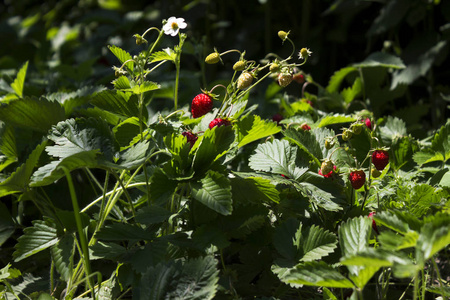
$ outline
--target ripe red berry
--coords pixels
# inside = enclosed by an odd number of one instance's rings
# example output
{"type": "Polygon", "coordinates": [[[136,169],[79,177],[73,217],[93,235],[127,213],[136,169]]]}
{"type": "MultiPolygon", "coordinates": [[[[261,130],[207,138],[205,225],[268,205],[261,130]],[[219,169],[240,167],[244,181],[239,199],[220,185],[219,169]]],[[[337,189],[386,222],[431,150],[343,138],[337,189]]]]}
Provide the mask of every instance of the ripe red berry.
{"type": "Polygon", "coordinates": [[[280,114],[278,113],[272,116],[272,120],[278,124],[279,124],[282,119],[283,121],[283,116],[280,114]]]}
{"type": "Polygon", "coordinates": [[[389,162],[389,154],[386,150],[378,149],[379,150],[375,150],[372,155],[372,162],[377,170],[380,171],[384,169],[389,162]]]}
{"type": "Polygon", "coordinates": [[[211,129],[216,126],[219,127],[224,125],[225,126],[231,125],[230,121],[225,119],[217,118],[213,120],[212,120],[209,125],[209,129],[211,129]]]}
{"type": "Polygon", "coordinates": [[[187,142],[189,142],[190,144],[191,149],[193,145],[194,145],[198,138],[196,135],[191,132],[187,131],[186,131],[181,134],[187,138],[187,142]]]}
{"type": "Polygon", "coordinates": [[[303,123],[301,126],[301,129],[305,131],[307,131],[311,130],[311,128],[307,123],[303,123]]]}
{"type": "Polygon", "coordinates": [[[365,182],[366,176],[363,170],[356,170],[349,173],[349,180],[353,188],[356,190],[360,189],[364,184],[365,182]]]}
{"type": "Polygon", "coordinates": [[[371,220],[372,218],[372,227],[374,231],[378,234],[379,234],[375,220],[373,220],[373,215],[375,215],[375,212],[370,212],[368,216],[371,220]]]}
{"type": "Polygon", "coordinates": [[[367,119],[363,120],[365,124],[368,129],[372,130],[372,124],[370,119],[369,118],[365,118],[367,119]]]}
{"type": "Polygon", "coordinates": [[[193,118],[197,118],[202,116],[212,110],[213,106],[213,102],[212,97],[204,93],[203,93],[196,95],[192,101],[191,107],[191,111],[193,118]]]}

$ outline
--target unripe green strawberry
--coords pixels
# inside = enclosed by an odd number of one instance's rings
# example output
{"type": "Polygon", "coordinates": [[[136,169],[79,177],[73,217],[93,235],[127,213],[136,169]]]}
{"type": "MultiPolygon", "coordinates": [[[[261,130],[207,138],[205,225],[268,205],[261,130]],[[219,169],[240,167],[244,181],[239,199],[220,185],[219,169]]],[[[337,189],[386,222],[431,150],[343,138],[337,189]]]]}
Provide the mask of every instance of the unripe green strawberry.
{"type": "Polygon", "coordinates": [[[201,117],[213,109],[213,101],[211,96],[205,93],[200,93],[202,94],[199,94],[195,97],[194,98],[191,105],[191,109],[192,117],[195,118],[201,117]]]}
{"type": "Polygon", "coordinates": [[[371,176],[374,178],[378,178],[381,174],[381,172],[375,168],[372,168],[371,171],[371,176]]]}
{"type": "Polygon", "coordinates": [[[364,125],[360,124],[355,124],[357,123],[353,124],[352,124],[351,128],[352,132],[356,135],[359,135],[362,131],[362,126],[364,125]]]}
{"type": "Polygon", "coordinates": [[[220,54],[218,52],[214,52],[210,54],[205,58],[205,62],[208,64],[215,64],[219,62],[220,60],[220,54]]]}
{"type": "Polygon", "coordinates": [[[326,149],[328,150],[330,149],[334,146],[335,142],[334,142],[333,138],[327,138],[326,137],[325,142],[324,144],[326,149]]]}
{"type": "Polygon", "coordinates": [[[237,88],[241,90],[245,89],[251,85],[253,80],[253,75],[249,72],[243,72],[238,78],[237,84],[237,88]]]}
{"type": "Polygon", "coordinates": [[[280,66],[276,63],[272,63],[269,68],[270,72],[275,73],[273,72],[278,72],[280,70],[280,66]]]}
{"type": "Polygon", "coordinates": [[[245,69],[246,63],[245,61],[241,60],[237,61],[233,66],[233,70],[236,71],[241,71],[245,69]]]}
{"type": "Polygon", "coordinates": [[[362,170],[356,170],[349,173],[349,177],[348,177],[351,184],[354,189],[357,190],[361,188],[364,185],[366,177],[365,172],[362,170]]]}
{"type": "Polygon", "coordinates": [[[374,151],[372,155],[372,162],[377,170],[382,171],[386,166],[389,162],[389,154],[386,150],[380,149],[378,149],[374,151]]]}
{"type": "Polygon", "coordinates": [[[290,73],[279,73],[278,76],[278,82],[280,86],[285,87],[289,85],[292,81],[293,79],[293,75],[290,73]]]}
{"type": "Polygon", "coordinates": [[[347,140],[351,139],[352,135],[352,132],[350,131],[351,130],[345,129],[342,134],[342,139],[345,141],[349,141],[347,140]]]}

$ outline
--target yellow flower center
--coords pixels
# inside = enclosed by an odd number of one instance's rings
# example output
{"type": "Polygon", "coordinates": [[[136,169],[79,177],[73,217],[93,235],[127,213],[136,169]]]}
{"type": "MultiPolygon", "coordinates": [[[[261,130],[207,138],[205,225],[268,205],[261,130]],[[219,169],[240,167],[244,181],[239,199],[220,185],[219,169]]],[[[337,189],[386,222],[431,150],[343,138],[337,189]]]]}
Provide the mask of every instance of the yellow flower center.
{"type": "Polygon", "coordinates": [[[177,30],[179,27],[177,23],[176,22],[172,22],[171,25],[171,27],[173,30],[177,30]]]}

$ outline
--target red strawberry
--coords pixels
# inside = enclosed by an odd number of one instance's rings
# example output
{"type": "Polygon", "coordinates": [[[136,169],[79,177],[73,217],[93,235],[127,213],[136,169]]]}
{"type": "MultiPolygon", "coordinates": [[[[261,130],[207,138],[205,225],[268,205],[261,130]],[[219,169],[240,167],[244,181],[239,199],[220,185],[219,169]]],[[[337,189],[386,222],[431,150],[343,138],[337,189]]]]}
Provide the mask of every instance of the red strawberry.
{"type": "Polygon", "coordinates": [[[372,124],[370,119],[368,118],[364,119],[366,120],[362,120],[365,124],[368,129],[372,130],[372,124]]]}
{"type": "Polygon", "coordinates": [[[349,173],[349,180],[353,188],[356,190],[360,189],[364,184],[365,182],[366,176],[363,170],[356,170],[349,173]]]}
{"type": "Polygon", "coordinates": [[[200,93],[202,94],[199,94],[192,100],[191,111],[193,118],[197,118],[202,116],[212,110],[213,106],[213,102],[212,97],[204,93],[200,93]]]}
{"type": "Polygon", "coordinates": [[[378,234],[379,234],[379,232],[377,228],[375,220],[373,220],[373,215],[375,215],[375,212],[370,212],[368,216],[371,220],[372,218],[372,227],[374,231],[378,234]]]}
{"type": "Polygon", "coordinates": [[[301,126],[301,129],[305,131],[307,131],[311,130],[311,128],[307,123],[303,123],[301,126]]]}
{"type": "Polygon", "coordinates": [[[231,125],[230,121],[225,119],[217,118],[213,120],[212,120],[209,125],[209,129],[213,129],[211,128],[218,126],[216,127],[224,126],[222,125],[227,126],[231,125]]]}
{"type": "Polygon", "coordinates": [[[375,168],[379,171],[383,170],[389,162],[389,154],[386,150],[378,149],[374,151],[372,155],[372,162],[375,166],[375,168]]]}
{"type": "Polygon", "coordinates": [[[283,116],[280,114],[278,113],[272,116],[272,120],[278,124],[279,124],[282,119],[283,121],[283,116]]]}
{"type": "Polygon", "coordinates": [[[186,137],[188,142],[190,143],[190,144],[191,149],[193,145],[194,145],[198,138],[196,135],[191,132],[187,131],[183,132],[182,135],[186,137]]]}

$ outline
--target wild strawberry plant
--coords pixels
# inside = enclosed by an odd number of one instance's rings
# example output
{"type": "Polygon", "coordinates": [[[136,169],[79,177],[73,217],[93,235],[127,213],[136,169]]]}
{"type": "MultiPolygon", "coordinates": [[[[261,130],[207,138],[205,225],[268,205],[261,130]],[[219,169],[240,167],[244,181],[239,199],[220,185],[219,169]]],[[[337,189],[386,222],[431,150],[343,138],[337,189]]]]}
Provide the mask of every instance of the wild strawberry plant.
{"type": "Polygon", "coordinates": [[[134,37],[141,50],[135,56],[115,44],[108,47],[117,60],[111,85],[86,87],[74,91],[43,95],[39,98],[27,96],[24,89],[28,63],[19,69],[0,105],[1,135],[0,143],[2,180],[0,186],[2,227],[0,243],[15,240],[10,262],[0,270],[0,292],[3,297],[41,299],[319,299],[371,299],[424,299],[430,294],[449,297],[447,273],[439,264],[447,259],[450,240],[450,174],[448,164],[450,156],[450,121],[427,139],[421,141],[409,135],[402,120],[391,116],[380,116],[371,111],[371,97],[384,88],[369,80],[375,75],[405,68],[399,57],[384,53],[374,53],[365,60],[336,71],[325,87],[300,69],[313,53],[306,47],[297,52],[288,32],[280,31],[278,37],[293,50],[287,58],[271,53],[260,59],[250,59],[240,50],[215,51],[204,58],[207,65],[221,63],[225,69],[236,52],[239,56],[230,69],[231,79],[212,88],[200,87],[189,106],[179,107],[181,59],[186,38],[184,19],[171,17],[160,28],[153,27],[134,37]],[[270,118],[260,116],[254,99],[260,97],[278,106],[270,118]],[[160,110],[154,101],[168,84],[172,90],[170,100],[160,110]],[[157,71],[171,63],[174,67],[171,86],[157,71]],[[285,88],[296,84],[302,95],[290,95],[285,88]],[[167,48],[158,47],[163,39],[179,43],[167,48]],[[25,227],[30,216],[40,216],[25,227]]]}

